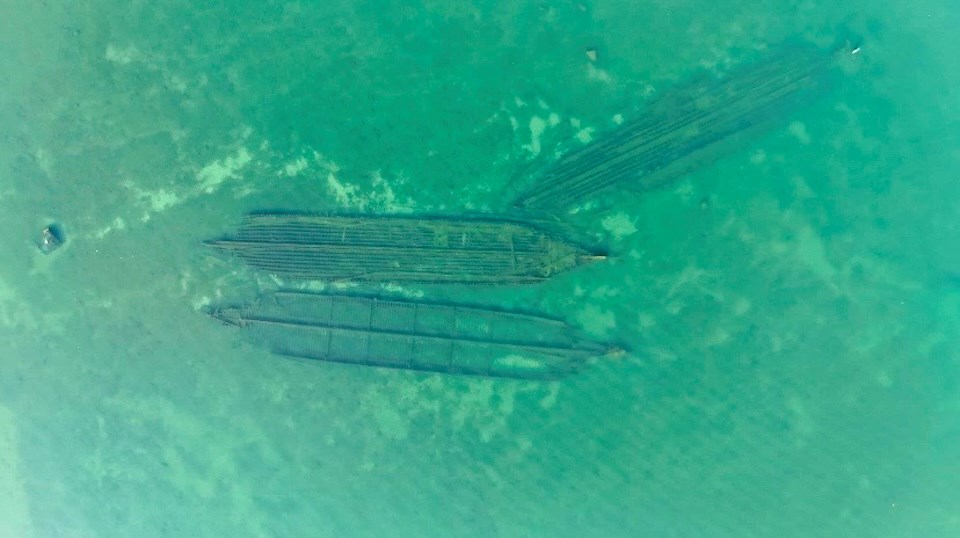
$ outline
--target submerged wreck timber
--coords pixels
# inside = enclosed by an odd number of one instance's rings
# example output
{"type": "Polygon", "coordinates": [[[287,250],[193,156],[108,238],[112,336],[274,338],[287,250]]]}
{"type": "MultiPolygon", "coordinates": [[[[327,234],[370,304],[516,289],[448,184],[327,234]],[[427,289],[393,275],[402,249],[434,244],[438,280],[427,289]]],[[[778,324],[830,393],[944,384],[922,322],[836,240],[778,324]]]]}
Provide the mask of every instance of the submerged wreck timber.
{"type": "Polygon", "coordinates": [[[738,149],[749,138],[785,119],[800,106],[810,102],[831,86],[843,58],[857,54],[860,48],[832,53],[808,47],[780,48],[764,59],[736,70],[721,78],[703,77],[689,82],[651,103],[643,115],[625,124],[593,143],[568,153],[547,168],[528,190],[515,199],[515,206],[557,211],[571,208],[589,201],[594,195],[618,186],[642,189],[651,189],[708,164],[738,149]]]}
{"type": "Polygon", "coordinates": [[[229,325],[243,328],[257,341],[264,344],[277,354],[314,360],[429,372],[529,379],[553,379],[571,373],[590,359],[615,352],[615,348],[586,339],[574,328],[560,320],[529,314],[450,304],[283,291],[267,295],[251,305],[213,310],[211,316],[229,325]]]}
{"type": "Polygon", "coordinates": [[[298,214],[265,213],[248,215],[244,218],[236,238],[208,241],[207,245],[233,253],[255,268],[283,277],[313,280],[488,284],[523,284],[540,282],[555,274],[605,257],[602,253],[590,251],[546,230],[517,220],[437,217],[375,216],[327,216],[298,214]]]}

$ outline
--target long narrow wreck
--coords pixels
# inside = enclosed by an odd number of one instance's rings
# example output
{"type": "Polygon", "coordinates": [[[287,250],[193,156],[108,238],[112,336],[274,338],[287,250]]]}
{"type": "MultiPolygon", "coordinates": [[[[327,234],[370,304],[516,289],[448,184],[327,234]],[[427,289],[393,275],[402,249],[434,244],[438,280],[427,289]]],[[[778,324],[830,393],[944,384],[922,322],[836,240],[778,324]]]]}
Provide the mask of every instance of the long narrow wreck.
{"type": "Polygon", "coordinates": [[[537,315],[472,306],[408,300],[389,300],[366,297],[279,291],[264,296],[253,304],[212,310],[209,315],[225,324],[244,329],[254,340],[280,355],[320,361],[440,373],[524,379],[554,379],[572,373],[592,359],[621,351],[612,346],[588,339],[579,331],[561,320],[537,315]]]}
{"type": "Polygon", "coordinates": [[[786,119],[799,108],[812,102],[832,87],[843,60],[859,53],[859,47],[829,52],[811,47],[793,46],[777,49],[758,62],[734,70],[722,78],[700,77],[672,90],[650,104],[641,116],[624,124],[595,142],[569,152],[547,167],[528,189],[514,200],[514,207],[552,211],[569,209],[590,201],[594,196],[618,187],[640,190],[652,189],[709,164],[739,149],[746,141],[786,119]]]}
{"type": "Polygon", "coordinates": [[[307,280],[485,284],[528,284],[541,282],[556,274],[606,257],[603,252],[589,249],[543,227],[514,219],[360,215],[346,216],[276,213],[256,213],[243,218],[237,237],[208,241],[208,246],[233,253],[255,268],[282,277],[307,280]]]}

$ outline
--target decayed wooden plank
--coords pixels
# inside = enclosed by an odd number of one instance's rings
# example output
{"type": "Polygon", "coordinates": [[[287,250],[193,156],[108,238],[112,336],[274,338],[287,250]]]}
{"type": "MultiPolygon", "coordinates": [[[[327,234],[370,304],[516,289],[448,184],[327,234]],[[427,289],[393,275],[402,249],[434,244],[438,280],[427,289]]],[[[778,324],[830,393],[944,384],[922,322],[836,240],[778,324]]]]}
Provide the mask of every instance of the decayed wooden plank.
{"type": "Polygon", "coordinates": [[[590,144],[569,152],[550,165],[513,203],[517,207],[554,211],[570,208],[588,201],[599,194],[617,188],[651,189],[714,161],[742,146],[745,141],[788,117],[790,113],[819,96],[831,85],[839,59],[856,51],[828,52],[810,47],[791,46],[776,50],[762,60],[735,70],[723,78],[701,77],[673,90],[649,105],[643,114],[590,144]]]}

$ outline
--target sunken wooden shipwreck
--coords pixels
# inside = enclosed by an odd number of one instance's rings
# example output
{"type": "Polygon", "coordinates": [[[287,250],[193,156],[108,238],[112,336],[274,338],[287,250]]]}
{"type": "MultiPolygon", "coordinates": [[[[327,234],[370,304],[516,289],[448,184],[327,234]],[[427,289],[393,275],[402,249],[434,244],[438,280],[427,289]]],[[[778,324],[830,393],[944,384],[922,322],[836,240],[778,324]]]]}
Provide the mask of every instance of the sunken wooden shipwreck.
{"type": "Polygon", "coordinates": [[[576,207],[613,188],[652,189],[706,165],[742,147],[745,141],[785,119],[803,105],[811,102],[833,85],[842,58],[858,53],[859,49],[829,52],[811,47],[793,46],[778,49],[759,61],[734,70],[721,78],[704,76],[688,82],[652,102],[641,116],[624,124],[593,143],[569,152],[547,167],[514,202],[515,207],[555,211],[576,207]]]}
{"type": "Polygon", "coordinates": [[[403,300],[387,300],[367,297],[279,291],[264,296],[253,304],[216,309],[210,312],[213,318],[246,331],[250,337],[280,355],[321,361],[429,372],[524,379],[555,379],[571,373],[592,359],[615,352],[617,348],[587,339],[576,329],[561,320],[530,314],[462,305],[403,300]]]}
{"type": "Polygon", "coordinates": [[[206,245],[235,254],[254,268],[282,277],[307,280],[485,284],[529,284],[541,282],[556,274],[605,257],[604,253],[581,246],[548,229],[515,219],[361,215],[347,216],[328,216],[307,214],[259,213],[244,217],[236,237],[209,241],[206,245]]]}

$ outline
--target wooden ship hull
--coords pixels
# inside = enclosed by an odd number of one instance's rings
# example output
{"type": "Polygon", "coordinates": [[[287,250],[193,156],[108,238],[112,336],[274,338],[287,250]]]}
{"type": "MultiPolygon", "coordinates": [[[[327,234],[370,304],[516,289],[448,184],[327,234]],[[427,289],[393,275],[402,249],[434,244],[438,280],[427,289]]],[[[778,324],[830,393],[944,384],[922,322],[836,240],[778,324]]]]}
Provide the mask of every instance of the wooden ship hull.
{"type": "Polygon", "coordinates": [[[264,213],[248,215],[243,219],[237,237],[211,241],[207,245],[233,253],[255,268],[283,277],[310,280],[488,284],[527,284],[540,282],[555,274],[604,257],[540,228],[515,220],[436,217],[432,218],[399,216],[330,216],[295,214],[264,213]]]}
{"type": "Polygon", "coordinates": [[[777,51],[761,61],[735,70],[721,79],[706,76],[692,81],[653,101],[642,116],[621,126],[595,142],[569,152],[547,168],[530,187],[513,201],[516,207],[554,211],[568,209],[584,203],[601,193],[619,187],[643,190],[654,188],[711,163],[741,147],[745,141],[787,118],[792,111],[811,101],[831,85],[840,56],[847,53],[829,53],[818,49],[794,47],[777,51]]]}
{"type": "Polygon", "coordinates": [[[584,338],[577,330],[560,320],[536,315],[451,304],[281,291],[265,296],[255,304],[212,310],[210,315],[226,324],[244,329],[257,341],[266,345],[276,354],[320,361],[439,373],[527,379],[554,379],[573,372],[590,359],[612,352],[614,348],[584,338]]]}

